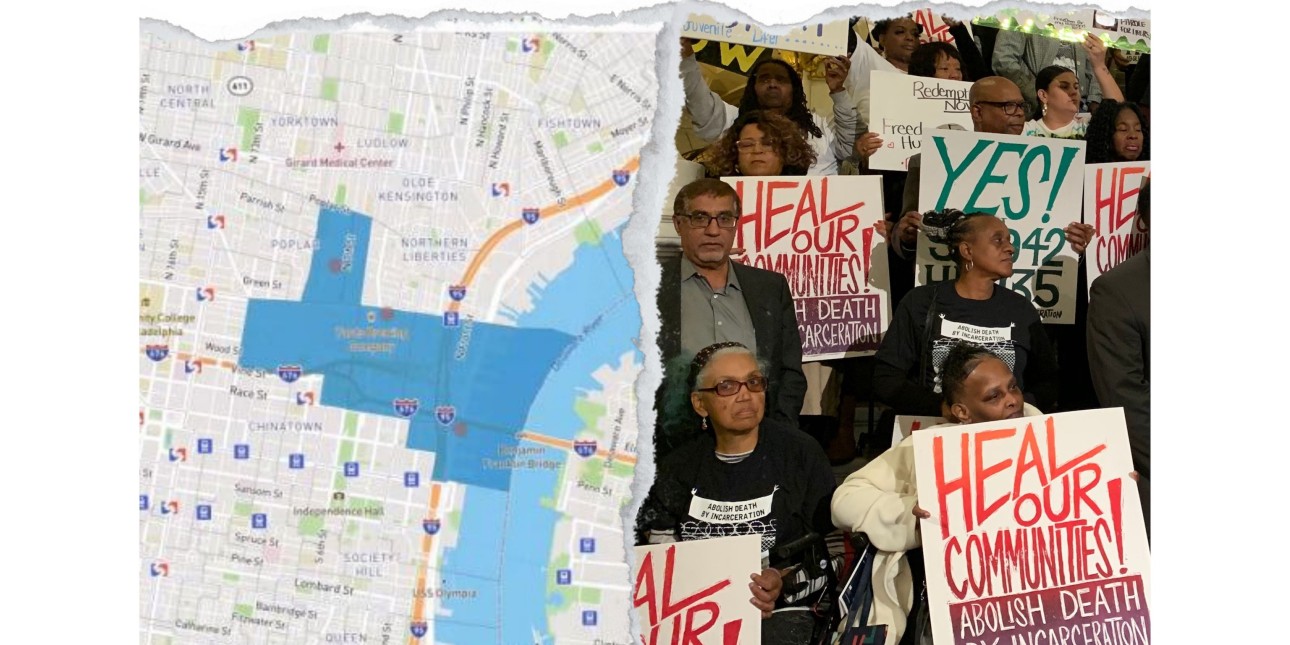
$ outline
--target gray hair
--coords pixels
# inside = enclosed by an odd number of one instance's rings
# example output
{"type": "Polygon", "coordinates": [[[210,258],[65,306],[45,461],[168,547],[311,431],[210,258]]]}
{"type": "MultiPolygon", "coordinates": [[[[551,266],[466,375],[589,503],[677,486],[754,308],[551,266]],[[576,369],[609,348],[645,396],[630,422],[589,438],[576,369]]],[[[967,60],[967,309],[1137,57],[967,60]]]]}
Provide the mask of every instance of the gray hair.
{"type": "Polygon", "coordinates": [[[711,345],[698,352],[691,364],[689,384],[691,392],[697,392],[709,372],[713,359],[728,354],[746,355],[753,359],[757,366],[758,370],[765,374],[769,369],[768,361],[758,358],[754,351],[741,343],[733,342],[724,342],[711,345]]]}

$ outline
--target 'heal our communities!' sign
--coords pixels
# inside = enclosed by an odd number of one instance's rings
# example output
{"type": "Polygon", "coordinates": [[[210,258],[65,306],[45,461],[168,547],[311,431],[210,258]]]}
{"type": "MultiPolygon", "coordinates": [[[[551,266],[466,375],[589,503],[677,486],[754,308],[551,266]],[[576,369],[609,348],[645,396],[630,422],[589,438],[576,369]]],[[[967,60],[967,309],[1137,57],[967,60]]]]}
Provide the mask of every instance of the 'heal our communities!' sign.
{"type": "Polygon", "coordinates": [[[939,128],[957,129],[969,131],[973,129],[968,100],[968,93],[972,83],[906,75],[899,73],[874,70],[871,74],[870,131],[878,133],[883,141],[882,145],[869,159],[870,169],[908,171],[908,158],[920,152],[924,135],[939,128]]]}
{"type": "Polygon", "coordinates": [[[875,354],[891,319],[891,303],[885,239],[876,230],[884,222],[880,176],[801,176],[797,177],[729,177],[721,179],[734,187],[742,207],[734,246],[745,252],[734,260],[785,275],[792,293],[802,340],[803,360],[821,360],[875,354]]]}
{"type": "Polygon", "coordinates": [[[1122,408],[1111,408],[966,425],[946,425],[913,433],[918,504],[932,515],[920,521],[927,585],[928,608],[937,645],[1064,643],[1080,645],[1150,643],[1150,556],[1136,483],[1129,477],[1133,467],[1122,408]]]}
{"type": "Polygon", "coordinates": [[[1149,246],[1149,230],[1146,222],[1137,217],[1137,202],[1143,179],[1150,175],[1150,161],[1138,161],[1087,165],[1085,171],[1084,205],[1085,223],[1095,226],[1095,236],[1086,251],[1087,282],[1090,289],[1095,279],[1149,246]]]}
{"type": "MultiPolygon", "coordinates": [[[[938,130],[925,133],[921,150],[920,212],[956,209],[966,212],[984,212],[1002,219],[1009,229],[1014,253],[1013,274],[999,283],[1032,301],[1044,323],[1073,324],[1075,317],[1078,258],[1065,237],[1064,227],[1079,220],[1084,176],[1085,142],[1071,140],[938,130]]],[[[932,243],[923,231],[918,239],[916,284],[923,285],[957,277],[957,270],[945,245],[932,243]]]]}

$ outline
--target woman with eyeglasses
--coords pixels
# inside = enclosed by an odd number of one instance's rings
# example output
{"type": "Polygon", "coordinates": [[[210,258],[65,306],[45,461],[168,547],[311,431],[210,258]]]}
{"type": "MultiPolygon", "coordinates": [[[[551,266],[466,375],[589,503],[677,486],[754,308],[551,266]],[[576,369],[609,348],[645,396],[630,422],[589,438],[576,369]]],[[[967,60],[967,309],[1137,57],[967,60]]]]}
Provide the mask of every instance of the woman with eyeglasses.
{"type": "MultiPolygon", "coordinates": [[[[773,551],[813,532],[824,535],[834,530],[828,508],[836,482],[821,447],[806,433],[764,416],[767,381],[764,367],[749,348],[736,342],[719,342],[698,351],[690,365],[687,384],[689,409],[696,415],[704,431],[663,459],[657,466],[655,482],[638,516],[638,544],[683,541],[742,535],[760,535],[763,570],[751,576],[751,601],[767,617],[776,606],[790,602],[781,597],[784,575],[797,562],[777,560],[773,551]]],[[[796,594],[804,599],[818,588],[813,583],[796,594]]]]}
{"type": "Polygon", "coordinates": [[[1000,218],[985,213],[953,211],[925,213],[920,224],[931,240],[946,245],[957,268],[957,278],[914,288],[899,304],[890,328],[875,356],[874,387],[879,400],[894,409],[896,414],[935,416],[941,415],[941,367],[949,347],[958,341],[968,341],[986,347],[1008,363],[1017,375],[1027,400],[1041,408],[1050,409],[1057,396],[1057,362],[1048,338],[1032,302],[997,282],[1012,275],[1015,252],[1008,229],[1000,218]]]}
{"type": "Polygon", "coordinates": [[[807,142],[799,129],[785,117],[770,112],[758,110],[742,113],[721,138],[702,153],[696,161],[704,165],[709,177],[742,176],[797,176],[809,174],[816,160],[816,152],[807,142]]]}
{"type": "MultiPolygon", "coordinates": [[[[1070,139],[1084,139],[1089,126],[1090,114],[1081,111],[1081,88],[1075,73],[1068,68],[1054,65],[1043,69],[1035,76],[1035,88],[1039,106],[1023,131],[1023,135],[1070,139]]],[[[1124,100],[1123,94],[1106,65],[1105,46],[1099,38],[1089,33],[1082,44],[1088,56],[1089,64],[1104,99],[1119,102],[1124,100]]]]}

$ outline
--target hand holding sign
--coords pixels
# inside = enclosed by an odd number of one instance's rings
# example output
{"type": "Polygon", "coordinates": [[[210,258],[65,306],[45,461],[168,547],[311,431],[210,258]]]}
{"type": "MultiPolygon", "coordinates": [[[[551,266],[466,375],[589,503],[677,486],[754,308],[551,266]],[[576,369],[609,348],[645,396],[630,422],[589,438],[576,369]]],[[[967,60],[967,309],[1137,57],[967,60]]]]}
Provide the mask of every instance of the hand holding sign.
{"type": "Polygon", "coordinates": [[[898,234],[901,243],[907,247],[912,247],[917,241],[918,232],[921,228],[922,215],[915,211],[910,211],[904,214],[897,225],[898,234]]]}
{"type": "Polygon", "coordinates": [[[863,158],[868,158],[876,151],[881,148],[883,141],[877,132],[867,132],[857,139],[855,145],[856,152],[863,158]]]}
{"type": "Polygon", "coordinates": [[[763,619],[769,618],[782,589],[782,577],[779,571],[773,568],[767,568],[756,574],[751,574],[751,582],[749,586],[753,594],[751,603],[760,610],[763,619]]]}
{"type": "Polygon", "coordinates": [[[1072,222],[1066,226],[1063,230],[1068,241],[1077,255],[1083,255],[1088,244],[1095,234],[1095,230],[1092,225],[1076,222],[1072,222]]]}

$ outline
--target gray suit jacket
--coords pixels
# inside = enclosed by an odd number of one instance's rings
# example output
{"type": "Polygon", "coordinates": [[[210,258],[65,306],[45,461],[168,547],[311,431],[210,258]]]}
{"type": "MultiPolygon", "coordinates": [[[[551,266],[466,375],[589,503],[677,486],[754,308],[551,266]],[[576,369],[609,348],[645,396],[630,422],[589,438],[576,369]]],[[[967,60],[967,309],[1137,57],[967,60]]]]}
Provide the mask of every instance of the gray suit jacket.
{"type": "MultiPolygon", "coordinates": [[[[1038,107],[1035,83],[1038,72],[1053,64],[1056,57],[1060,40],[1020,32],[1001,30],[998,34],[993,55],[992,67],[997,74],[1007,78],[1017,84],[1027,105],[1027,120],[1038,107]]],[[[1080,43],[1073,43],[1075,52],[1075,74],[1080,86],[1083,97],[1091,102],[1101,102],[1102,91],[1094,75],[1086,53],[1080,43]]]]}
{"type": "MultiPolygon", "coordinates": [[[[786,278],[781,274],[733,262],[733,268],[742,289],[757,339],[756,355],[768,364],[767,376],[771,382],[767,392],[765,417],[777,419],[796,429],[806,393],[806,381],[802,367],[802,344],[792,297],[786,278]]],[[[658,305],[660,313],[660,346],[664,368],[663,383],[656,399],[659,432],[665,436],[656,436],[656,445],[663,451],[671,439],[683,441],[692,429],[686,420],[679,418],[686,407],[684,403],[676,403],[677,407],[669,410],[668,399],[683,395],[678,389],[685,381],[692,356],[681,356],[680,257],[660,257],[662,266],[658,305]]]]}
{"type": "Polygon", "coordinates": [[[1102,407],[1124,407],[1134,465],[1139,474],[1139,489],[1149,529],[1150,428],[1150,253],[1148,248],[1094,280],[1091,287],[1087,324],[1087,342],[1090,371],[1095,391],[1102,407]]]}

